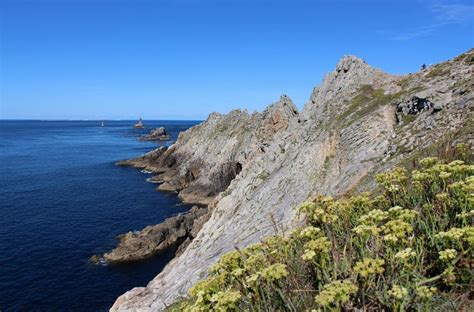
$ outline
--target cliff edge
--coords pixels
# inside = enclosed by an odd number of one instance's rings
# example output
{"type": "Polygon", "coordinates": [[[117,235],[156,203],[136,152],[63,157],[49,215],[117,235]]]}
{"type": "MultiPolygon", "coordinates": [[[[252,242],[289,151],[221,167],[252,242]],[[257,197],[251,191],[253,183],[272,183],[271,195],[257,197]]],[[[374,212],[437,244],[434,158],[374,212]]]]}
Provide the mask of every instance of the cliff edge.
{"type": "Polygon", "coordinates": [[[462,55],[419,72],[403,76],[390,75],[372,67],[356,56],[343,57],[334,70],[326,76],[320,86],[315,88],[303,111],[298,113],[288,96],[283,96],[263,112],[251,114],[237,110],[225,115],[211,114],[207,120],[181,134],[177,142],[168,149],[155,150],[139,158],[121,164],[144,167],[157,173],[161,190],[176,191],[185,202],[208,205],[209,209],[197,232],[182,253],[170,262],[160,274],[145,287],[134,288],[117,299],[110,311],[150,311],[163,310],[186,292],[223,253],[259,241],[264,237],[276,233],[284,233],[299,222],[294,207],[317,194],[343,194],[355,189],[371,189],[373,174],[411,159],[430,149],[450,146],[458,141],[474,143],[473,116],[473,83],[474,51],[470,50],[462,55]]]}

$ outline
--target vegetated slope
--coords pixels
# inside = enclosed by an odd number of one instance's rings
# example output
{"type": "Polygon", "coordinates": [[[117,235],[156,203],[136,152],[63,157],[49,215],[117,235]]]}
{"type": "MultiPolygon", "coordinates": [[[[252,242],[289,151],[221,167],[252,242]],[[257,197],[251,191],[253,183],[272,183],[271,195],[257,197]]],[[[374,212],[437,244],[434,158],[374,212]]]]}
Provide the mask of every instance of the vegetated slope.
{"type": "Polygon", "coordinates": [[[381,187],[374,194],[366,193],[337,199],[327,196],[320,196],[301,205],[298,210],[306,216],[309,225],[294,230],[289,236],[274,236],[265,239],[261,242],[224,254],[216,264],[211,267],[209,277],[192,287],[189,298],[174,306],[176,311],[308,311],[312,309],[333,310],[415,311],[435,309],[439,311],[473,310],[474,304],[472,295],[474,248],[474,165],[468,163],[469,147],[460,143],[456,149],[456,157],[464,158],[446,163],[434,157],[421,159],[419,168],[410,173],[401,167],[376,176],[381,187]]]}
{"type": "Polygon", "coordinates": [[[392,76],[371,67],[361,59],[351,56],[342,58],[335,70],[327,75],[320,86],[314,89],[310,99],[301,113],[297,113],[289,98],[285,96],[263,113],[249,114],[237,111],[224,116],[212,114],[207,121],[183,133],[175,144],[166,151],[155,151],[138,160],[140,166],[146,166],[162,173],[160,177],[165,182],[159,188],[179,190],[181,198],[209,198],[205,202],[210,203],[210,217],[194,239],[179,257],[175,258],[147,287],[136,288],[121,296],[111,310],[124,310],[136,308],[147,310],[162,309],[187,293],[190,286],[206,275],[209,266],[216,262],[220,256],[236,247],[242,248],[275,233],[276,229],[285,233],[299,223],[294,207],[318,194],[336,195],[345,193],[356,188],[373,188],[373,174],[418,157],[420,153],[436,146],[450,147],[450,142],[473,140],[473,50],[463,55],[420,72],[404,76],[392,76]],[[238,173],[225,188],[213,189],[213,182],[229,170],[220,170],[229,163],[238,163],[238,173]]]}

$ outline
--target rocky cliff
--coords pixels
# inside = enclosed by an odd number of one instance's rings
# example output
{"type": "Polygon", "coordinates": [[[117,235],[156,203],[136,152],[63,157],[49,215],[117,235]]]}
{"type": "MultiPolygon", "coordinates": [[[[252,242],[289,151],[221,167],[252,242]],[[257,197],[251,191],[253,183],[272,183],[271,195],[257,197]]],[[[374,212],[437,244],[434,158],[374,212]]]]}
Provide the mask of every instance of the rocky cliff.
{"type": "Polygon", "coordinates": [[[250,114],[244,111],[234,111],[226,115],[211,114],[205,122],[182,133],[176,143],[168,149],[157,149],[140,158],[121,163],[146,168],[160,174],[155,179],[162,182],[158,189],[177,191],[185,202],[209,205],[209,210],[190,243],[147,287],[134,288],[117,299],[111,311],[137,310],[142,311],[161,310],[186,293],[187,289],[204,275],[208,267],[227,251],[250,244],[276,232],[283,233],[299,222],[294,207],[317,194],[344,194],[356,188],[371,188],[374,173],[410,160],[431,149],[441,151],[457,141],[474,142],[473,111],[473,83],[474,51],[470,50],[454,59],[416,73],[403,76],[393,76],[373,68],[361,59],[351,56],[343,57],[334,70],[326,76],[320,86],[315,88],[303,110],[299,113],[288,97],[283,96],[263,112],[250,114]]]}

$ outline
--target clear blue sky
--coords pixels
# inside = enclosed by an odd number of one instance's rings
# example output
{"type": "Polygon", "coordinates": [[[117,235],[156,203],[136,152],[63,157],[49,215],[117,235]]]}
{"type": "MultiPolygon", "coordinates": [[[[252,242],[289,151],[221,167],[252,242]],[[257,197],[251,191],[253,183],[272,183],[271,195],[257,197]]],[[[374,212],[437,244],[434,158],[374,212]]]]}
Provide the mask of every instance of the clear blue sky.
{"type": "Polygon", "coordinates": [[[392,73],[416,72],[422,63],[434,63],[451,58],[474,46],[473,1],[405,1],[401,0],[345,1],[328,1],[202,0],[149,1],[141,0],[0,0],[1,36],[1,118],[64,119],[134,119],[141,116],[145,119],[204,119],[212,111],[227,112],[233,108],[246,108],[250,111],[261,110],[285,93],[301,108],[313,89],[344,54],[355,54],[373,65],[392,73]]]}

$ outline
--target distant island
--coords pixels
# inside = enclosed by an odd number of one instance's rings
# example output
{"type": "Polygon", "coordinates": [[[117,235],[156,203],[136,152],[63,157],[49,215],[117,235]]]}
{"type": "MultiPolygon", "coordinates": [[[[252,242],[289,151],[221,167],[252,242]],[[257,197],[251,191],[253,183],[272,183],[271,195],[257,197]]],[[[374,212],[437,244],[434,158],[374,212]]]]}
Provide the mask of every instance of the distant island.
{"type": "Polygon", "coordinates": [[[171,139],[171,137],[167,132],[165,128],[166,127],[158,127],[158,128],[151,130],[151,132],[147,135],[142,136],[141,135],[140,140],[149,141],[167,141],[171,139]]]}

